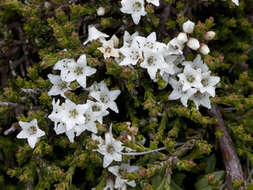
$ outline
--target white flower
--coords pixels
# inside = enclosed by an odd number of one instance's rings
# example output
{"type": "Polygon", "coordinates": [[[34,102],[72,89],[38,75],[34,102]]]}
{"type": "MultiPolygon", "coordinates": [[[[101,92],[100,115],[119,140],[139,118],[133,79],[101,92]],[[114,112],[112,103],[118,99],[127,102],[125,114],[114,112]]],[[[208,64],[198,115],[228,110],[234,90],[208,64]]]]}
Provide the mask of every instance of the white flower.
{"type": "Polygon", "coordinates": [[[62,104],[63,107],[64,105],[64,109],[61,110],[58,114],[59,120],[61,117],[61,122],[66,124],[66,127],[67,131],[72,129],[75,128],[76,125],[81,125],[85,123],[85,120],[84,113],[86,110],[88,106],[87,104],[79,104],[77,105],[68,99],[66,99],[65,103],[62,104]]]}
{"type": "Polygon", "coordinates": [[[116,46],[114,46],[118,44],[118,40],[116,36],[114,38],[113,36],[110,40],[106,41],[103,41],[102,43],[102,47],[96,48],[99,49],[103,54],[105,59],[111,57],[111,56],[114,57],[119,57],[119,53],[118,49],[115,49],[116,46]]]}
{"type": "Polygon", "coordinates": [[[112,166],[107,169],[112,173],[112,174],[116,176],[115,188],[123,190],[125,190],[127,189],[127,185],[132,186],[130,187],[135,187],[136,185],[135,181],[134,180],[130,181],[126,180],[128,179],[122,179],[121,177],[121,173],[119,172],[127,172],[131,173],[136,172],[140,169],[139,168],[138,166],[131,166],[128,164],[122,164],[119,166],[112,166]]]}
{"type": "Polygon", "coordinates": [[[108,167],[111,163],[113,161],[118,161],[118,162],[122,161],[122,157],[121,152],[124,148],[122,145],[122,142],[119,141],[113,138],[112,131],[112,126],[110,126],[110,131],[106,133],[105,134],[105,141],[103,144],[99,144],[98,147],[97,151],[101,154],[104,155],[103,166],[104,168],[108,167]]]}
{"type": "Polygon", "coordinates": [[[38,128],[37,119],[33,119],[33,120],[29,122],[25,122],[19,121],[19,125],[21,126],[22,130],[17,136],[17,138],[22,139],[28,138],[27,139],[29,144],[31,148],[34,148],[36,143],[38,142],[39,138],[45,135],[45,132],[38,128]]]}
{"type": "Polygon", "coordinates": [[[94,27],[96,26],[93,26],[89,25],[88,28],[88,36],[87,40],[82,44],[85,45],[90,42],[94,40],[97,40],[98,39],[102,41],[106,39],[105,38],[109,37],[108,35],[99,31],[94,27]]]}
{"type": "Polygon", "coordinates": [[[149,3],[152,3],[153,5],[158,6],[160,5],[159,0],[145,0],[149,3]]]}
{"type": "Polygon", "coordinates": [[[200,47],[199,52],[200,50],[200,54],[201,53],[204,55],[206,55],[210,53],[210,51],[209,47],[205,44],[201,44],[200,47]]]}
{"type": "Polygon", "coordinates": [[[197,92],[197,89],[193,88],[189,88],[188,90],[184,91],[182,90],[183,86],[182,83],[172,78],[169,81],[170,84],[172,85],[173,89],[172,93],[168,96],[169,100],[175,100],[180,99],[181,103],[185,106],[187,107],[187,103],[189,98],[195,93],[197,92]]]}
{"type": "Polygon", "coordinates": [[[239,5],[239,0],[232,0],[232,2],[236,4],[238,7],[239,5]]]}
{"type": "Polygon", "coordinates": [[[86,104],[90,107],[94,118],[96,118],[96,122],[97,121],[102,124],[103,122],[103,117],[109,114],[109,112],[107,111],[105,106],[103,106],[105,105],[99,102],[94,102],[89,100],[88,99],[86,104]]]}
{"type": "Polygon", "coordinates": [[[200,68],[201,70],[201,72],[207,72],[209,69],[207,65],[205,64],[201,58],[202,57],[198,54],[194,60],[192,61],[194,62],[190,61],[185,61],[181,64],[185,66],[189,65],[194,69],[196,70],[200,68]]]}
{"type": "Polygon", "coordinates": [[[49,96],[53,96],[60,95],[65,98],[65,97],[64,93],[68,90],[71,90],[71,88],[69,88],[70,83],[62,80],[60,76],[56,75],[48,74],[48,77],[50,81],[53,85],[51,89],[49,90],[48,94],[49,96]]]}
{"type": "Polygon", "coordinates": [[[120,11],[127,14],[131,14],[133,20],[135,24],[138,24],[140,20],[141,16],[145,16],[146,14],[146,12],[144,6],[144,0],[121,0],[122,9],[121,7],[120,11]]]}
{"type": "Polygon", "coordinates": [[[186,33],[190,34],[194,31],[195,23],[189,20],[183,24],[183,31],[186,33]]]}
{"type": "Polygon", "coordinates": [[[86,55],[84,54],[82,55],[81,55],[77,61],[78,62],[71,62],[68,64],[68,68],[65,70],[68,70],[68,72],[62,74],[61,76],[63,80],[67,82],[71,82],[75,80],[84,88],[86,88],[86,77],[89,76],[94,75],[92,74],[96,73],[96,69],[91,67],[87,66],[86,55]]]}
{"type": "Polygon", "coordinates": [[[209,41],[213,39],[214,39],[214,38],[216,34],[214,31],[209,31],[204,34],[204,39],[209,41]]]}
{"type": "Polygon", "coordinates": [[[191,101],[192,99],[195,104],[198,110],[199,108],[200,104],[201,105],[209,109],[211,108],[210,99],[209,100],[210,95],[207,93],[202,93],[198,91],[190,97],[190,99],[191,101]]]}
{"type": "Polygon", "coordinates": [[[137,42],[135,41],[133,41],[131,45],[131,47],[127,47],[127,46],[120,48],[120,51],[124,57],[120,63],[118,64],[122,66],[132,65],[136,65],[139,60],[142,59],[142,51],[137,42]]]}
{"type": "Polygon", "coordinates": [[[210,96],[214,97],[215,95],[215,85],[219,83],[220,79],[219,77],[211,76],[210,75],[211,72],[209,71],[207,72],[206,72],[202,74],[202,78],[201,82],[203,86],[200,90],[201,93],[207,92],[210,96]]]}
{"type": "Polygon", "coordinates": [[[123,47],[128,46],[126,47],[130,47],[134,38],[138,36],[139,34],[140,33],[136,32],[131,35],[126,31],[124,32],[123,41],[123,47]]]}
{"type": "Polygon", "coordinates": [[[63,81],[62,75],[63,76],[67,74],[69,70],[68,68],[70,64],[75,63],[75,60],[73,59],[61,59],[63,60],[59,60],[54,66],[53,69],[55,70],[59,70],[61,71],[60,75],[63,81]]]}
{"type": "Polygon", "coordinates": [[[153,51],[157,50],[156,43],[156,33],[154,32],[153,31],[150,35],[145,38],[146,37],[138,36],[133,39],[136,40],[138,43],[140,47],[143,51],[150,50],[155,50],[153,51]]]}
{"type": "Polygon", "coordinates": [[[193,87],[199,89],[203,87],[201,83],[201,69],[196,69],[198,70],[193,69],[190,65],[186,65],[184,69],[183,73],[178,74],[177,76],[179,77],[180,81],[183,85],[183,86],[182,90],[185,91],[193,87]]]}
{"type": "Polygon", "coordinates": [[[104,81],[102,81],[99,83],[100,89],[99,91],[91,91],[89,95],[94,98],[102,104],[105,108],[109,108],[115,112],[118,113],[117,103],[116,105],[115,101],[119,95],[120,94],[120,90],[115,90],[109,91],[109,90],[104,81]]]}
{"type": "Polygon", "coordinates": [[[99,16],[103,16],[105,13],[105,8],[103,7],[99,7],[97,10],[97,15],[99,16]]]}
{"type": "Polygon", "coordinates": [[[187,41],[187,46],[193,50],[198,50],[200,48],[200,44],[198,40],[195,38],[189,38],[188,43],[187,41]]]}
{"type": "Polygon", "coordinates": [[[159,54],[159,53],[151,51],[152,50],[146,50],[144,53],[144,61],[139,65],[143,68],[146,68],[149,75],[152,80],[156,80],[156,74],[158,70],[164,69],[164,70],[169,72],[169,68],[165,67],[167,66],[165,62],[164,57],[159,54]]]}

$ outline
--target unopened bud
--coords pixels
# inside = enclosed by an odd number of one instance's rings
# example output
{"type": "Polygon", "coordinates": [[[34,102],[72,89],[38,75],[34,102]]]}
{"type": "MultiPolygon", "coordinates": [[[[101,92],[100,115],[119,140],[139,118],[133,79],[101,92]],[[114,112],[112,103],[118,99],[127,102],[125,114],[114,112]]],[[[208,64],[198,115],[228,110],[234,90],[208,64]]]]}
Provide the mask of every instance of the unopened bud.
{"type": "Polygon", "coordinates": [[[209,31],[204,34],[204,39],[209,41],[214,39],[214,38],[216,34],[214,31],[209,31]]]}
{"type": "Polygon", "coordinates": [[[185,33],[189,33],[189,34],[193,32],[194,31],[195,23],[194,23],[189,20],[183,24],[183,30],[185,33]]]}
{"type": "Polygon", "coordinates": [[[99,16],[103,16],[105,13],[105,8],[103,7],[99,7],[97,10],[97,15],[99,16]]]}
{"type": "Polygon", "coordinates": [[[187,46],[193,50],[198,50],[200,47],[200,45],[199,41],[195,38],[190,38],[187,43],[187,46]]]}
{"type": "Polygon", "coordinates": [[[206,55],[210,53],[210,51],[209,47],[205,44],[201,44],[200,47],[199,52],[200,50],[200,54],[201,53],[204,55],[206,55]]]}
{"type": "Polygon", "coordinates": [[[187,42],[188,40],[187,34],[182,32],[178,34],[177,39],[179,43],[183,44],[187,42]]]}

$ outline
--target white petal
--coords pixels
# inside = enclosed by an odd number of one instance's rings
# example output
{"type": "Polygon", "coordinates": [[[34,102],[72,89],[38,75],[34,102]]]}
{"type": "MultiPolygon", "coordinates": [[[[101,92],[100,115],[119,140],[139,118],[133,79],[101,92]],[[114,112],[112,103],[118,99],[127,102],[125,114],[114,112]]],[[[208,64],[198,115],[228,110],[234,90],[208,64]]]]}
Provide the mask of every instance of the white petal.
{"type": "Polygon", "coordinates": [[[27,134],[25,130],[22,130],[17,136],[17,138],[22,139],[24,139],[28,137],[30,135],[28,134],[27,134]]]}
{"type": "Polygon", "coordinates": [[[31,136],[27,139],[29,144],[31,148],[34,148],[36,143],[37,143],[38,139],[37,136],[31,136]]]}
{"type": "Polygon", "coordinates": [[[104,157],[103,164],[104,169],[105,168],[109,166],[113,160],[111,156],[109,155],[105,155],[104,157]]]}

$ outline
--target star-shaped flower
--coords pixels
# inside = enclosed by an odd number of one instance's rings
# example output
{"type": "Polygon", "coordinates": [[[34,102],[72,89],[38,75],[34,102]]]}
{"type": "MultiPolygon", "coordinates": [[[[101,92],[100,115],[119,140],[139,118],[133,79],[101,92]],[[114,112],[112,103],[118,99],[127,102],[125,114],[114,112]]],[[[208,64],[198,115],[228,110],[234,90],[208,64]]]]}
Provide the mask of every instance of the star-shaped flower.
{"type": "Polygon", "coordinates": [[[209,72],[206,72],[202,74],[202,78],[201,82],[203,86],[200,90],[201,93],[207,92],[210,96],[214,97],[215,95],[215,85],[219,83],[220,79],[220,77],[211,76],[211,71],[207,71],[209,72]]]}
{"type": "Polygon", "coordinates": [[[142,49],[141,49],[136,41],[133,41],[130,47],[124,46],[121,48],[120,47],[120,51],[124,57],[119,64],[119,65],[123,66],[132,65],[136,65],[138,61],[142,59],[142,49]]]}
{"type": "Polygon", "coordinates": [[[198,70],[193,69],[190,65],[186,65],[184,69],[183,73],[178,74],[177,76],[179,77],[180,81],[183,85],[183,86],[182,90],[185,91],[193,87],[199,89],[203,87],[201,83],[201,69],[196,69],[198,70]]]}
{"type": "Polygon", "coordinates": [[[106,133],[105,134],[105,141],[103,144],[99,144],[98,147],[97,151],[101,154],[104,155],[103,166],[104,168],[108,167],[111,163],[113,161],[118,161],[118,162],[122,161],[122,157],[121,152],[124,148],[122,145],[122,142],[119,141],[113,138],[112,131],[112,126],[110,126],[110,131],[106,133]]]}
{"type": "Polygon", "coordinates": [[[116,105],[115,101],[119,95],[120,94],[120,90],[115,90],[109,91],[109,90],[104,81],[102,81],[99,83],[100,89],[99,91],[91,91],[89,95],[94,98],[102,104],[103,104],[105,108],[109,108],[115,112],[118,113],[117,103],[116,105]]]}
{"type": "Polygon", "coordinates": [[[195,104],[198,110],[200,105],[201,105],[209,109],[211,109],[210,98],[209,100],[210,95],[209,94],[205,92],[206,93],[200,93],[202,92],[198,91],[190,97],[190,100],[194,100],[193,101],[195,104]]]}
{"type": "Polygon", "coordinates": [[[97,48],[103,53],[105,59],[111,57],[111,56],[114,57],[119,57],[119,51],[120,50],[116,49],[115,48],[117,44],[115,37],[114,36],[114,40],[113,37],[111,39],[107,41],[103,41],[102,43],[102,47],[97,48]]]}
{"type": "Polygon", "coordinates": [[[71,82],[75,80],[84,88],[86,88],[86,77],[89,76],[94,75],[92,74],[96,73],[96,69],[88,66],[87,65],[86,55],[84,54],[82,55],[81,55],[77,61],[78,62],[70,62],[68,65],[68,69],[67,67],[68,72],[67,72],[62,75],[61,76],[63,80],[67,82],[71,82]]]}
{"type": "Polygon", "coordinates": [[[121,0],[122,9],[121,7],[120,11],[127,14],[131,14],[133,20],[135,24],[138,24],[140,20],[141,16],[145,16],[147,14],[144,7],[144,0],[121,0]]]}
{"type": "Polygon", "coordinates": [[[51,89],[49,90],[48,95],[51,96],[61,95],[61,96],[65,98],[67,97],[63,94],[68,90],[71,90],[70,86],[69,88],[70,83],[62,80],[60,76],[56,75],[48,74],[48,77],[50,81],[53,85],[51,89]]]}
{"type": "Polygon", "coordinates": [[[85,45],[90,42],[94,40],[100,39],[99,40],[103,41],[106,39],[104,38],[110,37],[106,34],[101,32],[94,27],[96,26],[90,26],[92,25],[88,26],[88,36],[87,40],[82,44],[85,45]]]}
{"type": "Polygon", "coordinates": [[[189,88],[188,90],[184,91],[182,90],[183,86],[184,85],[180,82],[176,80],[171,78],[169,81],[169,82],[173,88],[173,90],[171,94],[169,96],[169,100],[175,100],[180,99],[181,103],[185,106],[187,107],[187,103],[189,98],[195,93],[197,92],[197,89],[193,88],[189,88]]]}
{"type": "Polygon", "coordinates": [[[38,128],[37,119],[33,119],[33,120],[29,122],[25,122],[19,121],[19,125],[21,126],[22,130],[17,136],[17,138],[23,139],[27,139],[29,144],[31,148],[34,148],[36,143],[38,142],[39,138],[45,135],[45,132],[38,128]]]}
{"type": "Polygon", "coordinates": [[[193,69],[198,70],[196,69],[201,69],[201,72],[207,72],[209,69],[207,65],[205,64],[201,58],[202,57],[198,54],[194,60],[192,61],[194,62],[190,61],[185,61],[181,64],[185,66],[190,65],[193,69]]]}
{"type": "Polygon", "coordinates": [[[152,51],[148,51],[147,49],[144,53],[144,61],[139,65],[143,68],[146,68],[149,75],[152,80],[156,80],[156,75],[157,71],[162,69],[165,70],[167,69],[165,61],[163,55],[162,57],[159,53],[152,51]]]}
{"type": "Polygon", "coordinates": [[[135,187],[136,185],[136,184],[134,180],[130,181],[126,180],[128,179],[124,179],[120,178],[122,177],[120,172],[127,172],[131,173],[136,172],[140,169],[139,168],[138,166],[131,166],[128,164],[122,164],[119,166],[112,166],[107,169],[112,173],[112,174],[116,176],[115,186],[113,186],[117,189],[127,190],[127,185],[132,186],[130,187],[135,187]]]}

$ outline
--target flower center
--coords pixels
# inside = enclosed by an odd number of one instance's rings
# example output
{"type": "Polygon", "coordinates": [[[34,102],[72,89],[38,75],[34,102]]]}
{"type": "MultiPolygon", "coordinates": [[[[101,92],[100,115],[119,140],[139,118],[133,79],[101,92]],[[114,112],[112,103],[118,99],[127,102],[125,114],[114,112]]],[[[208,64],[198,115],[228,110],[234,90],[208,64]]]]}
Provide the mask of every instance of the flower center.
{"type": "Polygon", "coordinates": [[[107,152],[109,153],[113,153],[115,150],[112,144],[109,144],[107,147],[107,152]]]}
{"type": "Polygon", "coordinates": [[[204,87],[208,86],[209,81],[208,80],[207,78],[203,79],[202,78],[201,82],[204,87]]]}
{"type": "Polygon", "coordinates": [[[148,65],[150,66],[155,65],[154,62],[155,60],[153,56],[152,56],[148,58],[147,61],[148,65]]]}
{"type": "Polygon", "coordinates": [[[81,67],[76,67],[75,71],[74,72],[78,75],[84,74],[83,73],[83,68],[81,67]]]}
{"type": "Polygon", "coordinates": [[[75,117],[79,114],[78,113],[76,109],[71,110],[69,111],[70,117],[75,118],[77,118],[75,117]]]}
{"type": "Polygon", "coordinates": [[[106,47],[108,48],[105,48],[105,52],[107,53],[111,53],[111,49],[112,50],[110,47],[106,47]]]}
{"type": "Polygon", "coordinates": [[[34,126],[32,126],[28,128],[28,131],[29,135],[33,135],[37,133],[37,128],[34,126]]]}
{"type": "Polygon", "coordinates": [[[193,75],[189,75],[188,77],[187,75],[187,80],[189,83],[193,83],[195,81],[195,77],[193,75]]]}
{"type": "Polygon", "coordinates": [[[194,95],[195,98],[201,98],[202,95],[198,90],[194,95]]]}
{"type": "Polygon", "coordinates": [[[63,81],[64,82],[62,82],[58,85],[61,91],[62,90],[63,90],[67,88],[67,83],[63,81]]]}
{"type": "Polygon", "coordinates": [[[107,95],[105,94],[101,94],[100,97],[101,102],[104,103],[108,103],[109,101],[109,99],[107,95]]]}
{"type": "Polygon", "coordinates": [[[139,59],[139,55],[137,51],[133,51],[132,49],[130,56],[133,60],[138,60],[139,59]]]}
{"type": "Polygon", "coordinates": [[[142,6],[141,2],[138,1],[134,3],[133,6],[133,10],[136,12],[140,11],[140,10],[142,6]]]}
{"type": "Polygon", "coordinates": [[[91,115],[89,114],[84,114],[85,118],[86,118],[85,123],[87,123],[91,121],[91,115]]]}
{"type": "Polygon", "coordinates": [[[101,111],[101,107],[95,104],[95,105],[92,106],[92,110],[93,112],[97,112],[101,111]]]}

